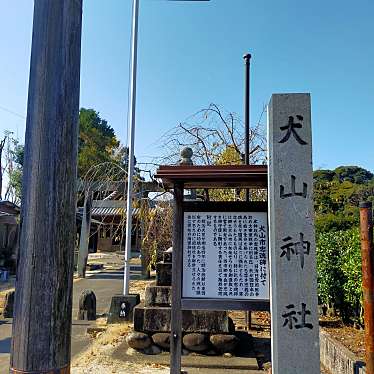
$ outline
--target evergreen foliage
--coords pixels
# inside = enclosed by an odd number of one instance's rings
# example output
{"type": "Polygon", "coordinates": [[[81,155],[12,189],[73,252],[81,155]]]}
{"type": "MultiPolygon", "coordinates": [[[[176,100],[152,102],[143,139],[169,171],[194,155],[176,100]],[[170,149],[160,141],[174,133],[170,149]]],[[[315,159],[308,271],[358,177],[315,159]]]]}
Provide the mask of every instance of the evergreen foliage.
{"type": "Polygon", "coordinates": [[[361,267],[361,253],[359,231],[357,227],[346,231],[340,231],[322,232],[318,234],[316,240],[317,258],[318,292],[320,301],[339,311],[344,321],[349,321],[352,319],[362,322],[362,292],[361,284],[362,280],[361,267]]]}
{"type": "Polygon", "coordinates": [[[358,206],[360,201],[365,200],[369,200],[374,201],[374,181],[373,174],[369,171],[357,166],[341,166],[333,170],[318,170],[314,172],[314,204],[316,216],[316,228],[317,232],[345,230],[358,225],[359,221],[359,211],[358,206]]]}
{"type": "MultiPolygon", "coordinates": [[[[89,174],[91,168],[97,165],[110,162],[123,163],[126,158],[127,150],[121,146],[112,127],[103,119],[99,115],[99,113],[92,109],[81,108],[79,115],[79,132],[78,155],[78,177],[83,178],[88,172],[89,174]]],[[[97,175],[97,179],[101,177],[101,175],[97,175]]]]}

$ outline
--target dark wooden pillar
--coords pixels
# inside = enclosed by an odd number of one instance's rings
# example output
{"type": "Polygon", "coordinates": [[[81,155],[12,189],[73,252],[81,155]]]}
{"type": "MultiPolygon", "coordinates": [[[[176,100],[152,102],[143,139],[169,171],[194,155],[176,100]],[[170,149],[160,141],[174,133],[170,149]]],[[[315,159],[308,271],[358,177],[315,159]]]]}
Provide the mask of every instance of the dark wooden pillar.
{"type": "Polygon", "coordinates": [[[182,272],[181,270],[183,265],[182,261],[183,241],[183,223],[184,219],[183,212],[183,202],[184,188],[183,183],[176,183],[174,186],[174,209],[173,232],[173,245],[172,268],[172,295],[171,318],[170,361],[170,374],[181,374],[181,368],[182,336],[182,312],[181,307],[182,285],[182,272]]]}
{"type": "Polygon", "coordinates": [[[73,254],[76,231],[75,226],[75,197],[80,74],[82,0],[35,0],[28,104],[25,143],[25,159],[23,181],[20,244],[17,275],[11,359],[11,373],[43,373],[54,370],[53,373],[69,373],[70,366],[73,254]]]}

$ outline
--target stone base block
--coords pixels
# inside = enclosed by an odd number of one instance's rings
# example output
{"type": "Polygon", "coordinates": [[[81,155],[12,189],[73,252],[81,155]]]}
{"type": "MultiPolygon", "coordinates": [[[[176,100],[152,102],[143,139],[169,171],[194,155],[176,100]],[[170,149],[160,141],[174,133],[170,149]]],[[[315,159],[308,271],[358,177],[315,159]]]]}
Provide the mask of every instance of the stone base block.
{"type": "Polygon", "coordinates": [[[169,263],[160,262],[156,264],[156,285],[159,286],[171,286],[172,282],[172,265],[173,264],[169,263]]]}
{"type": "Polygon", "coordinates": [[[235,349],[239,343],[239,339],[237,336],[228,334],[215,334],[210,336],[210,341],[212,345],[213,345],[216,351],[222,354],[226,353],[230,353],[234,352],[235,349]]]}
{"type": "Polygon", "coordinates": [[[156,333],[152,335],[152,341],[158,346],[166,350],[169,350],[170,348],[170,334],[169,332],[166,332],[162,333],[156,333]]]}
{"type": "Polygon", "coordinates": [[[171,306],[171,286],[159,286],[151,285],[145,288],[145,306],[171,306]]]}
{"type": "Polygon", "coordinates": [[[133,316],[134,307],[140,303],[140,294],[131,294],[126,296],[122,295],[114,295],[112,298],[110,309],[107,320],[107,323],[120,323],[124,321],[128,321],[132,320],[133,316]]]}
{"type": "MultiPolygon", "coordinates": [[[[184,332],[218,333],[230,333],[230,325],[227,313],[223,311],[218,311],[184,310],[182,313],[182,328],[184,332]]],[[[142,304],[134,308],[134,330],[141,332],[170,332],[171,311],[171,307],[147,307],[142,304]]]]}

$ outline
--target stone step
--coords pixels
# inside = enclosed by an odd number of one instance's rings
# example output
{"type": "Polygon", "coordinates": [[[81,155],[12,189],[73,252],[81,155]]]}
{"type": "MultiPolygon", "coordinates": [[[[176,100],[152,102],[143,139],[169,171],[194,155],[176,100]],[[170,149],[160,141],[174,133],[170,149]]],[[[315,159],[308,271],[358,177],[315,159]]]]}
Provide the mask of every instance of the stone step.
{"type": "MultiPolygon", "coordinates": [[[[182,328],[184,332],[218,333],[230,333],[234,331],[234,326],[232,321],[228,316],[227,312],[223,311],[191,310],[183,310],[182,315],[182,328]]],[[[141,332],[169,332],[171,327],[171,307],[148,307],[143,304],[141,304],[134,308],[134,330],[141,332]]]]}
{"type": "Polygon", "coordinates": [[[155,284],[151,284],[151,285],[146,287],[145,292],[145,301],[144,299],[145,306],[171,306],[171,299],[172,297],[171,286],[156,286],[155,284]]]}

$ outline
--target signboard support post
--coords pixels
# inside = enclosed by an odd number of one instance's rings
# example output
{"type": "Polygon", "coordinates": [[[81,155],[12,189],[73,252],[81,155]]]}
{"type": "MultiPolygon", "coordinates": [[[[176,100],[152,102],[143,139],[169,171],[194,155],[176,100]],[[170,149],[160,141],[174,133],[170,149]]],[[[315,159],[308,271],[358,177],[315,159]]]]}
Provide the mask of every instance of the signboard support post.
{"type": "Polygon", "coordinates": [[[181,305],[182,273],[182,262],[183,240],[183,224],[184,220],[183,213],[183,205],[184,187],[183,183],[176,183],[174,186],[174,203],[173,234],[173,245],[172,268],[172,298],[171,321],[170,354],[170,374],[181,374],[181,369],[182,336],[182,309],[181,305]]]}

